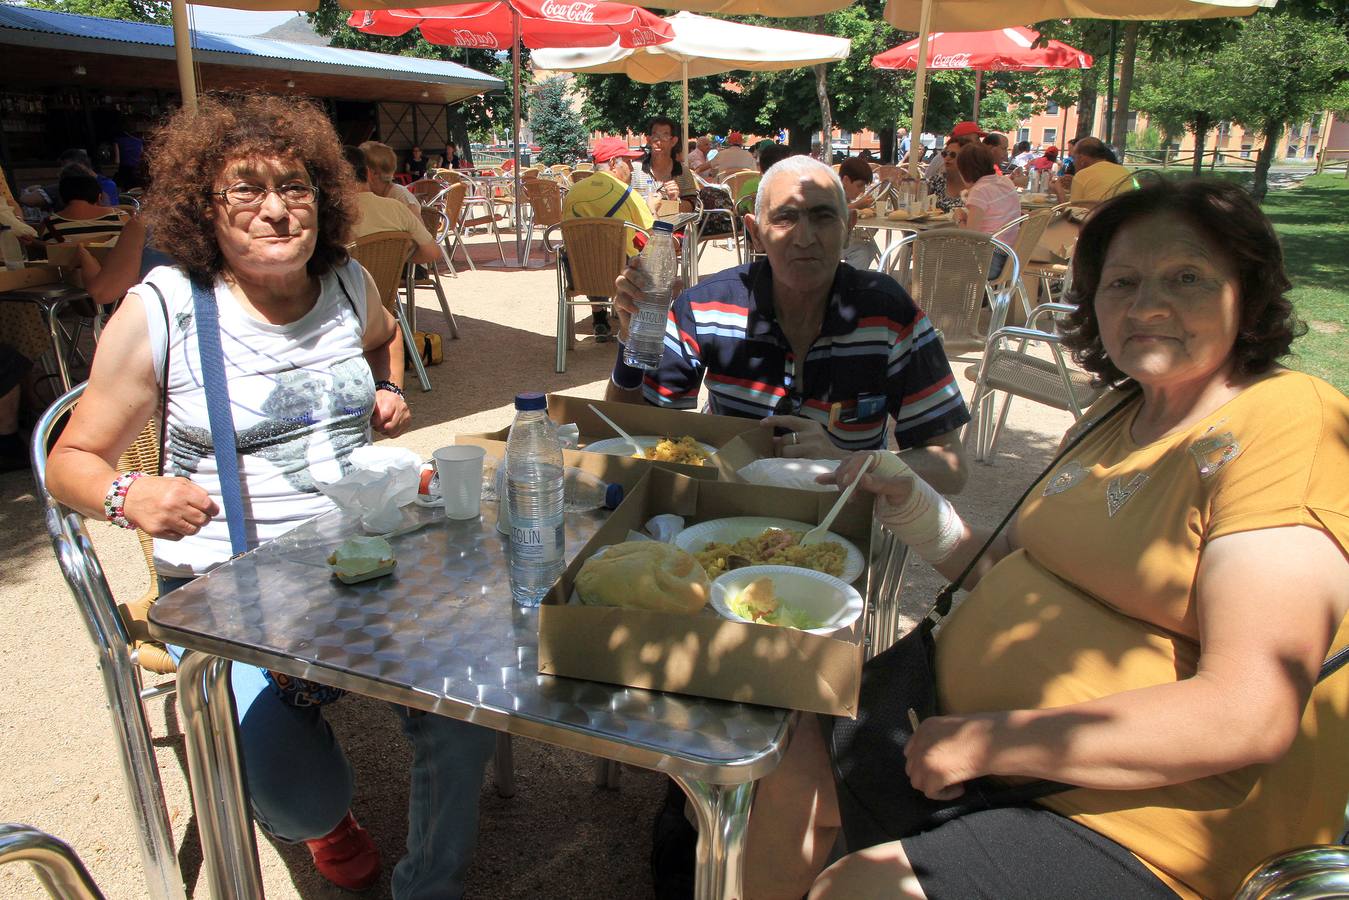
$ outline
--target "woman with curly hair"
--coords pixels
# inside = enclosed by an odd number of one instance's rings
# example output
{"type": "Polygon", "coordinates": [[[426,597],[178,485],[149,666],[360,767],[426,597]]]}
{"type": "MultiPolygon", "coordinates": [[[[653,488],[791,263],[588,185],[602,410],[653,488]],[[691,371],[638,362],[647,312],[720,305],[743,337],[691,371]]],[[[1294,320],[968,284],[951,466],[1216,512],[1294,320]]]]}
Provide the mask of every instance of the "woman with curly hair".
{"type": "MultiPolygon", "coordinates": [[[[1151,187],[1107,201],[1087,219],[1073,261],[1075,314],[1067,339],[1079,361],[1112,389],[1071,431],[1062,456],[1032,489],[1009,527],[978,557],[992,530],[965,522],[947,501],[891,457],[859,483],[878,496],[876,517],[949,579],[977,560],[963,586],[972,591],[935,636],[934,674],[938,709],[918,724],[902,751],[847,755],[849,725],[802,722],[781,766],[759,786],[747,839],[746,897],[1033,897],[1231,897],[1245,875],[1269,855],[1298,845],[1333,842],[1341,830],[1349,777],[1342,755],[1349,738],[1349,671],[1317,679],[1323,660],[1349,645],[1349,399],[1321,380],[1279,366],[1297,332],[1278,240],[1258,206],[1240,187],[1195,181],[1151,187]],[[1051,781],[1063,790],[1011,805],[981,809],[963,797],[1010,783],[1051,781]],[[821,873],[841,828],[849,854],[821,873]],[[927,815],[929,805],[959,811],[947,822],[927,815]]],[[[862,702],[861,721],[902,722],[911,703],[900,689],[862,702]]],[[[859,453],[823,480],[851,483],[870,459],[859,453]]],[[[903,651],[893,648],[867,663],[867,677],[884,675],[903,651]]]]}
{"type": "MultiPolygon", "coordinates": [[[[206,98],[197,112],[179,111],[154,138],[151,157],[152,190],[145,210],[159,247],[178,263],[154,269],[131,290],[102,335],[84,396],[50,457],[49,484],[55,497],[84,513],[153,535],[161,594],[205,573],[233,555],[197,340],[212,327],[197,320],[214,309],[236,445],[246,544],[255,547],[334,507],[314,483],[334,480],[348,469],[351,451],[370,442],[372,430],[391,437],[405,431],[411,416],[402,394],[402,338],[369,276],[344,249],[355,217],[352,174],[330,123],[316,107],[288,98],[245,96],[238,99],[206,98]],[[116,472],[117,459],[155,412],[163,397],[166,411],[163,473],[116,472]]],[[[246,780],[255,817],[264,830],[282,841],[306,843],[322,876],[342,887],[359,890],[375,882],[380,868],[378,850],[350,813],[354,777],[318,705],[300,705],[261,669],[235,664],[232,677],[246,780]]],[[[413,715],[396,706],[414,749],[408,854],[393,871],[394,895],[401,898],[458,896],[476,834],[477,800],[483,769],[494,743],[492,733],[442,717],[413,715]],[[434,799],[418,786],[435,785],[434,799]]]]}

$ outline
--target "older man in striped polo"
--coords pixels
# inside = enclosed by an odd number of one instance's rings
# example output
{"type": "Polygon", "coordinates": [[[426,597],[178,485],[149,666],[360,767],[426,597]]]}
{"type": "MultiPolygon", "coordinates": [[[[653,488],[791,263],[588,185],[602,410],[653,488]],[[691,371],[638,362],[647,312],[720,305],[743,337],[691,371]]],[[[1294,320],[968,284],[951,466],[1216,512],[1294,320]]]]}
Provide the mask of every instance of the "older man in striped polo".
{"type": "MultiPolygon", "coordinates": [[[[890,420],[898,449],[912,469],[939,490],[949,494],[961,490],[967,473],[958,431],[970,418],[934,327],[905,291],[889,276],[840,262],[848,221],[843,187],[836,173],[820,162],[799,155],[777,163],[764,175],[747,228],[765,250],[766,260],[717,273],[679,295],[672,306],[660,367],[646,371],[625,366],[621,347],[606,398],[676,409],[695,409],[700,387],[708,386],[710,413],[760,418],[764,427],[776,429],[780,456],[817,459],[842,458],[852,451],[886,447],[890,420]]],[[[621,342],[625,339],[637,289],[622,275],[616,284],[621,342]]]]}

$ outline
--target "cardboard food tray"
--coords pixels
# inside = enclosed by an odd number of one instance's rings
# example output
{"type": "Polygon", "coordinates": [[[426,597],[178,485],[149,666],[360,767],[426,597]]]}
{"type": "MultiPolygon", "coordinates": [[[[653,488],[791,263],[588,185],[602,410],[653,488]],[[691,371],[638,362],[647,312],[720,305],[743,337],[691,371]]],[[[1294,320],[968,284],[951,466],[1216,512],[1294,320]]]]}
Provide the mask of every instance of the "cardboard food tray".
{"type": "MultiPolygon", "coordinates": [[[[614,431],[588,407],[591,403],[631,435],[690,436],[718,450],[706,466],[697,466],[638,460],[643,466],[666,469],[697,478],[739,480],[734,471],[760,458],[773,455],[771,437],[755,420],[687,411],[660,409],[647,404],[620,403],[551,393],[547,396],[549,417],[557,424],[576,424],[580,430],[581,451],[590,442],[615,437],[614,431]]],[[[467,434],[460,437],[505,442],[509,432],[508,427],[492,432],[467,434]]]]}
{"type": "MultiPolygon", "coordinates": [[[[652,467],[576,557],[547,596],[540,610],[539,669],[542,673],[691,695],[855,717],[863,653],[864,613],[855,624],[828,637],[782,628],[729,621],[708,608],[696,615],[569,604],[582,562],[601,547],[622,542],[630,530],[640,531],[645,521],[662,512],[683,515],[687,524],[733,516],[756,515],[818,523],[828,511],[837,495],[743,484],[710,483],[652,467]]],[[[830,529],[854,542],[870,560],[871,506],[849,503],[830,529]]],[[[866,597],[866,574],[855,585],[866,597]]]]}

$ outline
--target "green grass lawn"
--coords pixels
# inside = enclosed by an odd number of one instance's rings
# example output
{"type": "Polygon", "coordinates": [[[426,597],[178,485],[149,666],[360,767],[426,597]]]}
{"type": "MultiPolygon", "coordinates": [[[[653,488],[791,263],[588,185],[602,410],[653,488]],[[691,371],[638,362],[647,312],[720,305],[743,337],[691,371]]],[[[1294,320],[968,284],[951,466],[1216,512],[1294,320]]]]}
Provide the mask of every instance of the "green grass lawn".
{"type": "Polygon", "coordinates": [[[1292,295],[1298,316],[1307,323],[1308,333],[1295,343],[1290,366],[1328,380],[1343,392],[1349,393],[1349,182],[1339,173],[1308,177],[1299,188],[1268,193],[1263,207],[1271,218],[1282,241],[1286,257],[1286,268],[1295,287],[1292,295]]]}

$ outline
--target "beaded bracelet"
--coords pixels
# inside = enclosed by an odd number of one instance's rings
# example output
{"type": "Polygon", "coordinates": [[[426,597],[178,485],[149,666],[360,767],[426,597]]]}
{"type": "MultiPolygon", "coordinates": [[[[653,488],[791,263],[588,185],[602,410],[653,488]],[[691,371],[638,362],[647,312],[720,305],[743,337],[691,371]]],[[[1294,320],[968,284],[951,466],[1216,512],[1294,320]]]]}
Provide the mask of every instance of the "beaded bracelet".
{"type": "Polygon", "coordinates": [[[119,474],[112,483],[105,497],[104,504],[105,515],[110,524],[123,528],[135,530],[135,526],[124,516],[123,511],[126,496],[132,483],[146,474],[138,471],[130,471],[119,474]]]}
{"type": "Polygon", "coordinates": [[[391,392],[401,398],[405,397],[403,389],[391,381],[387,380],[380,380],[375,383],[375,391],[383,390],[391,392]]]}

